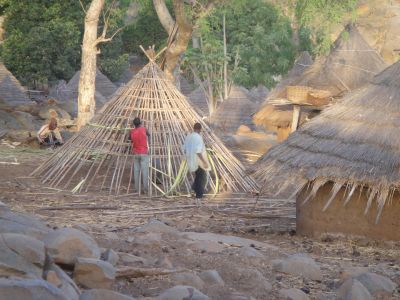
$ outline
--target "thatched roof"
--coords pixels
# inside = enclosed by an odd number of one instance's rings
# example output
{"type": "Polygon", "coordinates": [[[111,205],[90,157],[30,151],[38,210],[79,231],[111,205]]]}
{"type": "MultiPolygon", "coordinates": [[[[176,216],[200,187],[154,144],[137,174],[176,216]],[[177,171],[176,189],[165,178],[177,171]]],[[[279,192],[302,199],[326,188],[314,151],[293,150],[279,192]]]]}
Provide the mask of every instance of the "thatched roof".
{"type": "Polygon", "coordinates": [[[271,99],[286,98],[286,87],[291,84],[299,78],[313,63],[313,59],[307,51],[303,51],[300,55],[296,60],[293,67],[283,79],[277,84],[273,90],[271,90],[266,99],[266,103],[271,99]]]}
{"type": "Polygon", "coordinates": [[[377,74],[384,69],[387,65],[377,51],[371,48],[358,31],[354,25],[348,25],[343,31],[335,42],[330,53],[327,57],[321,57],[299,77],[290,84],[308,86],[317,89],[330,91],[334,97],[341,96],[345,93],[360,87],[368,82],[377,74]]]}
{"type": "Polygon", "coordinates": [[[242,165],[211,130],[201,117],[197,114],[177,88],[165,75],[152,59],[128,84],[120,88],[87,125],[71,138],[34,172],[44,181],[53,186],[71,188],[75,191],[104,190],[111,194],[128,194],[132,192],[132,170],[135,156],[131,153],[131,144],[127,139],[132,122],[137,115],[142,119],[144,127],[149,131],[149,178],[149,196],[176,195],[190,195],[192,176],[188,171],[182,147],[186,135],[192,131],[193,123],[200,122],[203,128],[202,135],[209,152],[212,169],[208,177],[207,189],[212,195],[223,190],[235,192],[257,190],[257,185],[253,177],[243,176],[245,169],[242,165]]]}
{"type": "Polygon", "coordinates": [[[205,90],[203,86],[198,86],[195,90],[190,93],[187,97],[189,101],[198,114],[203,117],[209,117],[209,107],[207,97],[205,90]]]}
{"type": "MultiPolygon", "coordinates": [[[[97,69],[96,71],[95,88],[96,91],[106,98],[110,97],[117,89],[117,87],[102,73],[97,69]]],[[[80,71],[77,71],[73,77],[70,80],[67,85],[68,90],[75,92],[77,92],[79,87],[80,71]]]]}
{"type": "Polygon", "coordinates": [[[251,115],[258,109],[258,105],[249,99],[248,92],[245,88],[237,86],[232,86],[230,90],[228,98],[220,104],[216,110],[212,115],[210,119],[210,123],[222,130],[226,132],[235,132],[240,125],[244,125],[251,126],[252,124],[251,115]]]}
{"type": "Polygon", "coordinates": [[[400,141],[399,137],[400,113],[400,61],[385,70],[374,78],[372,82],[364,87],[349,94],[340,101],[328,108],[297,131],[291,134],[285,142],[273,148],[259,160],[253,168],[256,177],[266,186],[271,186],[276,180],[280,179],[278,192],[290,186],[297,192],[304,188],[307,184],[311,183],[310,197],[313,197],[318,189],[327,182],[334,182],[331,201],[341,187],[345,185],[348,196],[352,194],[357,187],[369,187],[370,193],[368,208],[374,199],[381,210],[394,191],[400,189],[400,141]]]}
{"type": "Polygon", "coordinates": [[[27,95],[25,90],[20,83],[4,65],[4,64],[0,62],[0,103],[2,102],[7,105],[16,105],[24,103],[31,102],[27,95]]]}

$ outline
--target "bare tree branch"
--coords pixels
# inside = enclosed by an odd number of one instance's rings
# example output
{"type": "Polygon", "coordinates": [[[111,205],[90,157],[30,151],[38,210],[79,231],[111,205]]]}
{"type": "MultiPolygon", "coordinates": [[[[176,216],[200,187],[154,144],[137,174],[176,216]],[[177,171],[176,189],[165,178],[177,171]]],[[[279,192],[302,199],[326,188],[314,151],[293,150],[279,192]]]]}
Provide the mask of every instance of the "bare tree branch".
{"type": "Polygon", "coordinates": [[[97,46],[97,44],[111,41],[115,36],[125,28],[125,26],[118,28],[110,37],[106,38],[106,37],[102,35],[97,39],[95,43],[96,43],[97,46]]]}
{"type": "Polygon", "coordinates": [[[154,6],[160,22],[167,33],[170,35],[173,29],[175,21],[173,19],[166,5],[165,0],[153,0],[153,4],[154,6]]]}
{"type": "Polygon", "coordinates": [[[81,0],[79,0],[79,2],[83,11],[85,14],[85,16],[87,12],[81,0]]]}

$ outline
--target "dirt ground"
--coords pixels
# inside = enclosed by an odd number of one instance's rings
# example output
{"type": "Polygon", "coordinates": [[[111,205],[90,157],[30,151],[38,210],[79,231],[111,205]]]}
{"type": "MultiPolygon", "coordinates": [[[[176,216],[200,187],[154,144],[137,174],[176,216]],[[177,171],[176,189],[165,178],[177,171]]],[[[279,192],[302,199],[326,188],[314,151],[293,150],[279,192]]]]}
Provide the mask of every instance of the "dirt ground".
{"type": "MultiPolygon", "coordinates": [[[[279,299],[279,290],[283,288],[299,288],[306,292],[311,299],[336,299],[336,291],[339,285],[342,271],[354,267],[361,267],[390,278],[400,285],[400,242],[378,242],[365,239],[334,236],[325,236],[318,239],[296,236],[293,215],[293,203],[285,202],[288,216],[276,218],[262,210],[268,206],[265,198],[254,205],[250,205],[254,199],[247,199],[245,195],[230,195],[225,198],[221,197],[211,200],[201,207],[197,207],[189,198],[159,199],[151,199],[135,196],[110,197],[106,195],[95,193],[83,195],[76,195],[69,192],[45,187],[35,178],[28,175],[50,154],[50,150],[38,150],[0,145],[0,200],[16,211],[31,213],[55,227],[72,226],[83,228],[94,236],[102,248],[110,247],[116,251],[134,254],[160,265],[169,265],[175,268],[183,268],[197,273],[209,269],[216,269],[225,281],[225,286],[217,288],[207,285],[202,291],[214,299],[242,299],[238,295],[260,299],[279,299]],[[276,246],[278,250],[273,250],[263,247],[256,249],[263,254],[263,258],[247,257],[239,254],[239,249],[231,246],[222,252],[214,253],[189,248],[174,236],[164,236],[162,240],[146,241],[146,243],[132,243],[130,237],[136,234],[134,229],[146,223],[151,219],[158,219],[182,232],[208,232],[239,236],[276,246]],[[306,253],[316,260],[320,266],[324,276],[322,281],[307,280],[297,276],[278,273],[272,270],[271,260],[295,253],[306,253]],[[272,285],[272,291],[268,292],[258,286],[254,286],[254,270],[259,271],[272,285]]],[[[114,284],[114,289],[140,299],[151,299],[167,288],[174,286],[174,278],[170,275],[164,275],[130,279],[120,279],[114,284]]],[[[392,299],[400,299],[400,293],[398,289],[392,299]]]]}

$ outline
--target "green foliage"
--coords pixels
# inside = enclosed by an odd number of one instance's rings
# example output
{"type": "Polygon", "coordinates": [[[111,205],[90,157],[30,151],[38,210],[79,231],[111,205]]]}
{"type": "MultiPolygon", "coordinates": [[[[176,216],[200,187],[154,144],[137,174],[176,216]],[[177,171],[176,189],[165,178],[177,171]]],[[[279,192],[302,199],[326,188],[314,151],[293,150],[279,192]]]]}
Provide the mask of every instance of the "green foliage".
{"type": "MultiPolygon", "coordinates": [[[[62,79],[69,80],[80,67],[81,59],[81,46],[83,35],[85,14],[79,1],[47,0],[15,1],[11,0],[0,0],[0,10],[4,11],[6,18],[4,26],[6,39],[1,46],[1,57],[5,64],[23,84],[34,87],[39,84],[62,79]]],[[[99,68],[112,79],[117,80],[127,66],[128,58],[123,52],[121,33],[114,37],[113,41],[100,46],[101,52],[98,61],[99,68]]],[[[123,26],[123,16],[129,0],[121,1],[121,5],[111,10],[110,26],[108,36],[118,28],[123,26]]],[[[82,4],[87,8],[91,0],[83,0],[82,4]]],[[[101,32],[103,24],[101,20],[98,32],[101,32]]],[[[112,0],[105,5],[107,10],[112,0]]]]}
{"type": "MultiPolygon", "coordinates": [[[[168,39],[168,34],[166,33],[159,20],[156,12],[152,3],[152,1],[142,0],[140,3],[140,8],[138,16],[134,23],[127,26],[124,30],[122,39],[123,41],[123,48],[125,52],[138,54],[139,55],[144,55],[140,49],[138,45],[142,45],[145,49],[155,44],[157,50],[163,47],[168,39]]],[[[171,1],[167,1],[167,5],[171,8],[171,1]]],[[[172,9],[169,10],[172,12],[172,9]]]]}
{"type": "Polygon", "coordinates": [[[270,87],[274,85],[274,76],[286,73],[293,63],[296,50],[292,41],[292,32],[289,20],[281,14],[277,7],[262,0],[233,0],[228,2],[221,8],[216,10],[209,16],[200,22],[199,31],[202,38],[202,46],[201,51],[193,51],[188,53],[188,60],[192,63],[197,65],[197,69],[204,70],[206,65],[221,67],[224,61],[223,52],[222,20],[225,13],[226,19],[226,29],[229,67],[231,79],[236,83],[250,88],[260,83],[270,87]]]}
{"type": "Polygon", "coordinates": [[[6,38],[1,48],[1,55],[3,60],[6,65],[24,84],[33,85],[38,82],[42,83],[60,78],[67,79],[71,77],[79,64],[80,58],[80,49],[81,31],[83,19],[83,13],[79,3],[71,3],[60,0],[56,1],[37,0],[33,1],[11,1],[3,0],[1,4],[6,18],[5,24],[6,38]]]}
{"type": "Polygon", "coordinates": [[[306,28],[309,30],[311,38],[313,39],[315,46],[313,53],[319,55],[328,53],[332,42],[330,36],[333,27],[341,22],[346,14],[353,12],[357,4],[357,0],[343,0],[339,1],[335,0],[296,0],[298,1],[293,1],[294,5],[296,19],[300,26],[300,28],[306,28]]]}

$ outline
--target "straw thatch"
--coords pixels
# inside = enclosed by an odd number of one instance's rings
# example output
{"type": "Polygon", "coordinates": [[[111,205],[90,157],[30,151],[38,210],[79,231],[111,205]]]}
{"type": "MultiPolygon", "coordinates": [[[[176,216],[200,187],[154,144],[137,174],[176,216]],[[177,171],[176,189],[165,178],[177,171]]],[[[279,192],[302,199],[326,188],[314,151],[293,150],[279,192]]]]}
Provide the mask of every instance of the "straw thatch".
{"type": "Polygon", "coordinates": [[[11,106],[31,102],[27,95],[25,90],[20,83],[4,65],[4,64],[0,62],[0,104],[11,105],[11,106]]]}
{"type": "Polygon", "coordinates": [[[333,97],[341,96],[345,93],[360,87],[369,82],[372,78],[386,67],[386,64],[377,51],[371,48],[358,31],[354,25],[348,25],[343,31],[335,42],[330,53],[327,57],[321,57],[299,77],[290,84],[293,85],[308,86],[317,89],[330,91],[333,97]]]}
{"type": "Polygon", "coordinates": [[[339,102],[328,108],[297,131],[291,134],[285,142],[275,147],[262,157],[253,168],[256,178],[266,186],[271,186],[276,183],[276,179],[280,179],[278,193],[290,186],[297,193],[310,183],[311,187],[309,198],[313,197],[321,186],[330,181],[334,183],[332,194],[328,201],[326,208],[341,188],[346,186],[346,197],[350,198],[353,192],[359,187],[369,187],[368,210],[373,200],[377,202],[380,212],[395,190],[399,190],[400,180],[400,141],[398,131],[400,111],[400,61],[385,70],[374,78],[372,83],[346,96],[339,102]]]}
{"type": "Polygon", "coordinates": [[[229,92],[228,99],[224,100],[217,108],[215,112],[211,115],[210,119],[210,123],[219,129],[227,133],[234,133],[240,125],[245,125],[253,128],[251,116],[258,109],[258,105],[249,99],[248,92],[245,88],[237,86],[232,86],[229,92]]]}
{"type": "MultiPolygon", "coordinates": [[[[102,73],[97,69],[96,72],[95,84],[95,88],[96,92],[98,92],[103,96],[108,99],[117,89],[117,87],[102,73]]],[[[67,85],[68,90],[75,92],[78,92],[80,76],[80,71],[77,71],[73,77],[70,80],[67,85]]]]}
{"type": "Polygon", "coordinates": [[[293,67],[283,79],[276,85],[274,89],[270,91],[266,100],[266,104],[270,99],[286,98],[286,87],[293,84],[313,63],[313,59],[307,51],[303,51],[300,55],[296,60],[293,67]]]}
{"type": "Polygon", "coordinates": [[[209,117],[209,107],[207,95],[203,86],[199,85],[195,90],[190,93],[187,97],[190,103],[196,111],[201,117],[209,117]]]}
{"type": "Polygon", "coordinates": [[[44,182],[56,187],[73,188],[73,191],[106,190],[111,194],[128,194],[132,192],[133,185],[132,180],[133,156],[130,149],[131,145],[127,138],[130,129],[129,125],[136,116],[140,116],[143,121],[145,128],[150,132],[149,147],[150,155],[149,178],[149,195],[153,196],[189,194],[191,190],[191,173],[186,176],[187,170],[182,147],[185,137],[191,130],[195,122],[200,122],[203,127],[203,138],[209,150],[209,156],[212,168],[207,185],[209,192],[216,193],[223,189],[234,191],[248,191],[257,189],[257,185],[251,177],[243,177],[244,169],[240,163],[211,131],[207,125],[188,103],[186,99],[166,77],[159,67],[151,59],[149,64],[144,67],[126,86],[120,88],[116,94],[93,119],[89,124],[73,137],[48,160],[33,173],[41,177],[44,182]]]}
{"type": "Polygon", "coordinates": [[[277,106],[270,104],[270,100],[286,98],[286,87],[291,84],[301,76],[306,69],[313,63],[312,59],[308,52],[304,51],[296,60],[293,67],[289,72],[286,77],[281,80],[274,89],[270,91],[260,110],[254,114],[253,119],[254,124],[265,128],[269,130],[276,130],[277,127],[286,127],[290,126],[292,120],[293,110],[292,106],[288,105],[283,105],[277,106]]]}

